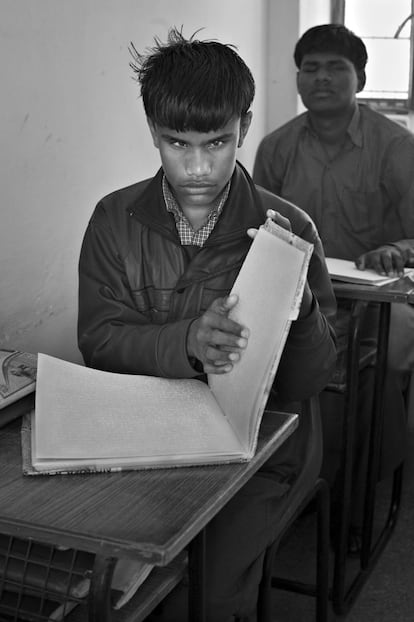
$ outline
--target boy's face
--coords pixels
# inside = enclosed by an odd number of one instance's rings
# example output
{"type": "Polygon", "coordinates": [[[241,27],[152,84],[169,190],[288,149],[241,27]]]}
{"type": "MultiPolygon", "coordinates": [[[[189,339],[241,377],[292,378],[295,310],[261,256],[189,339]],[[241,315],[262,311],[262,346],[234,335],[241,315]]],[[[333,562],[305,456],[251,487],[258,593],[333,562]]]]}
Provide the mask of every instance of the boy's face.
{"type": "Polygon", "coordinates": [[[312,112],[338,112],[348,110],[354,103],[356,93],[363,89],[365,77],[364,72],[358,74],[352,62],[345,57],[335,53],[310,53],[303,56],[300,68],[297,74],[297,87],[305,107],[312,112]]]}
{"type": "Polygon", "coordinates": [[[241,119],[235,118],[218,130],[202,133],[195,131],[178,132],[169,128],[158,126],[148,119],[150,129],[155,147],[159,149],[163,169],[167,179],[174,192],[176,198],[182,209],[186,208],[209,207],[224,188],[233,173],[235,165],[237,148],[241,146],[251,121],[251,112],[241,119]]]}

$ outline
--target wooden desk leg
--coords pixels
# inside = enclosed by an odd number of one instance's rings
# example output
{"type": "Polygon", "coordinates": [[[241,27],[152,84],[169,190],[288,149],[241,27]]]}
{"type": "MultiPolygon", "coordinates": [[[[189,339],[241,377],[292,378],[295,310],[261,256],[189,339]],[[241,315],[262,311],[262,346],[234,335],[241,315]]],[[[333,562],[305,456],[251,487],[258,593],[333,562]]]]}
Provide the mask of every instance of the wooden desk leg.
{"type": "Polygon", "coordinates": [[[88,600],[88,622],[110,622],[112,618],[111,609],[111,586],[113,574],[117,559],[112,557],[108,558],[102,556],[96,555],[88,600]]]}
{"type": "Polygon", "coordinates": [[[189,622],[205,622],[206,618],[205,605],[205,594],[206,590],[205,571],[205,561],[206,539],[204,528],[193,540],[190,544],[189,549],[189,601],[188,605],[189,609],[189,622]]]}

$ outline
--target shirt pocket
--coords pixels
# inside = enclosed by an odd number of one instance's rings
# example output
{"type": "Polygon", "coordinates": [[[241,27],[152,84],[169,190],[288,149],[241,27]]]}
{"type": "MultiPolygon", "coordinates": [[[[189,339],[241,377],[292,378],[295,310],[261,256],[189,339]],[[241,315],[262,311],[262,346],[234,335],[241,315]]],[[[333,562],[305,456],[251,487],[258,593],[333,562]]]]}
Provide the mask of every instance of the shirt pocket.
{"type": "Polygon", "coordinates": [[[358,234],[370,234],[369,238],[374,238],[376,233],[382,228],[383,216],[383,200],[381,191],[379,189],[371,191],[356,191],[345,187],[343,190],[343,198],[342,205],[343,211],[341,220],[345,223],[348,229],[358,234]]]}

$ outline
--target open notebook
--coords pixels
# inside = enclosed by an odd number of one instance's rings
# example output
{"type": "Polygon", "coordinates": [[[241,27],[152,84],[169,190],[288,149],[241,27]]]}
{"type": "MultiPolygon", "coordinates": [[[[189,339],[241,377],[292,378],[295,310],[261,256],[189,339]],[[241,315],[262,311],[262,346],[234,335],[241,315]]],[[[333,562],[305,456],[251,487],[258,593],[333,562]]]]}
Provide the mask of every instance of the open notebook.
{"type": "MultiPolygon", "coordinates": [[[[245,461],[252,458],[256,448],[259,427],[270,387],[273,381],[291,323],[298,315],[313,246],[269,220],[258,231],[232,289],[239,297],[239,302],[231,315],[250,330],[249,344],[241,359],[229,374],[209,376],[207,384],[197,379],[171,379],[104,372],[69,363],[43,354],[39,354],[35,411],[25,420],[22,431],[24,474],[119,470],[245,461]]],[[[294,416],[287,416],[280,436],[287,435],[294,416]]]]}
{"type": "MultiPolygon", "coordinates": [[[[350,283],[381,286],[399,280],[400,277],[391,277],[379,274],[375,271],[371,269],[359,270],[353,261],[327,257],[326,261],[329,273],[332,279],[350,283]]],[[[404,269],[404,275],[414,279],[414,269],[404,269]]]]}

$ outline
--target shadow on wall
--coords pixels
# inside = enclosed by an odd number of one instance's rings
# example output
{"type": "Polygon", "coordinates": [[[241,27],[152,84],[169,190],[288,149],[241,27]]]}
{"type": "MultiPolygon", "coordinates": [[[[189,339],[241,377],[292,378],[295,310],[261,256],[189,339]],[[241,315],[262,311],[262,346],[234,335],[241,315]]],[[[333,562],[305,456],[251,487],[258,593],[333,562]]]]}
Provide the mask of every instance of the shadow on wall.
{"type": "Polygon", "coordinates": [[[82,357],[78,349],[76,329],[77,325],[77,308],[54,311],[50,309],[46,309],[43,313],[24,321],[9,318],[7,324],[0,325],[0,343],[2,347],[30,352],[35,354],[42,352],[75,363],[83,363],[82,357]]]}

